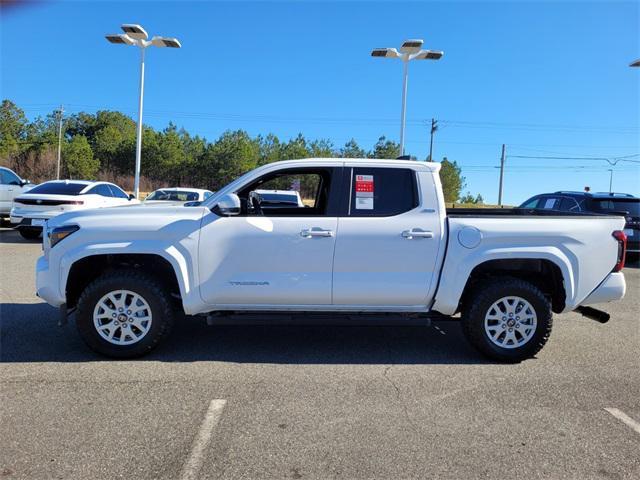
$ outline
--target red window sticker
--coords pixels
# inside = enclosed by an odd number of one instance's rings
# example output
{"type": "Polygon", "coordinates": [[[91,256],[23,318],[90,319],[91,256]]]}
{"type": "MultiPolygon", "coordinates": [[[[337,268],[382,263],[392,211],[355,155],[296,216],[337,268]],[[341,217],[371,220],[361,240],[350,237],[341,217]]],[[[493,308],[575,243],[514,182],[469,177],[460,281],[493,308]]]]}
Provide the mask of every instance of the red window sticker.
{"type": "Polygon", "coordinates": [[[356,175],[355,192],[359,192],[374,193],[374,186],[373,175],[356,175]]]}
{"type": "Polygon", "coordinates": [[[355,209],[374,210],[374,179],[373,175],[356,175],[355,190],[355,209]]]}

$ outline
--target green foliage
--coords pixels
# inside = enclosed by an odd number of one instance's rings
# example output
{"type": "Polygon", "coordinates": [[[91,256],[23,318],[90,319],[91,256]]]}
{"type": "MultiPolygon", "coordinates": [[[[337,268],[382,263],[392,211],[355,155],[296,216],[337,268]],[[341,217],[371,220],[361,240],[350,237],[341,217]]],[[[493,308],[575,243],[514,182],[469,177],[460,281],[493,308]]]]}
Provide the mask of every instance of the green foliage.
{"type": "Polygon", "coordinates": [[[400,148],[399,144],[390,140],[386,140],[386,136],[381,136],[378,141],[375,145],[372,154],[370,155],[372,158],[383,159],[395,159],[400,156],[400,148]]]}
{"type": "Polygon", "coordinates": [[[75,135],[71,141],[65,144],[63,152],[63,159],[66,171],[69,178],[82,179],[92,179],[96,177],[100,166],[99,160],[94,158],[91,147],[86,137],[82,135],[75,135]]]}
{"type": "Polygon", "coordinates": [[[482,196],[483,195],[478,194],[474,197],[471,193],[472,192],[467,191],[467,193],[459,199],[459,203],[468,204],[475,204],[480,205],[484,204],[484,200],[482,196]]]}
{"type": "MultiPolygon", "coordinates": [[[[226,131],[217,140],[210,142],[200,136],[193,136],[171,123],[161,132],[144,125],[142,143],[142,184],[149,186],[173,186],[178,185],[209,188],[216,190],[253,168],[276,161],[314,157],[371,158],[395,159],[400,155],[399,144],[381,136],[371,150],[363,149],[353,138],[338,149],[329,139],[310,140],[301,133],[288,140],[282,140],[273,134],[252,137],[244,130],[226,131]]],[[[136,151],[136,124],[131,118],[119,112],[102,110],[94,114],[82,112],[66,116],[63,123],[63,174],[75,178],[102,178],[121,183],[124,188],[132,188],[136,151]]],[[[0,161],[35,182],[50,180],[55,174],[57,162],[58,128],[58,116],[56,111],[29,121],[22,110],[10,100],[4,100],[0,107],[0,161]]],[[[447,203],[457,201],[465,185],[459,165],[444,158],[441,175],[447,203]]],[[[317,180],[312,178],[295,179],[301,186],[303,195],[312,196],[317,180]]],[[[482,197],[468,194],[462,199],[482,203],[482,197]]],[[[282,188],[290,189],[292,179],[279,179],[282,188]]]]}
{"type": "Polygon", "coordinates": [[[0,109],[0,158],[12,156],[18,154],[22,148],[22,143],[25,139],[27,130],[27,120],[22,110],[17,107],[14,103],[8,100],[3,100],[0,109]]]}
{"type": "Polygon", "coordinates": [[[355,139],[350,139],[352,140],[348,141],[340,151],[340,157],[345,158],[364,158],[368,156],[366,151],[359,147],[355,139]]]}
{"type": "Polygon", "coordinates": [[[466,186],[465,178],[462,174],[461,168],[457,165],[456,161],[451,162],[445,156],[441,164],[440,177],[444,194],[445,200],[448,203],[457,201],[459,199],[461,190],[466,186]]]}

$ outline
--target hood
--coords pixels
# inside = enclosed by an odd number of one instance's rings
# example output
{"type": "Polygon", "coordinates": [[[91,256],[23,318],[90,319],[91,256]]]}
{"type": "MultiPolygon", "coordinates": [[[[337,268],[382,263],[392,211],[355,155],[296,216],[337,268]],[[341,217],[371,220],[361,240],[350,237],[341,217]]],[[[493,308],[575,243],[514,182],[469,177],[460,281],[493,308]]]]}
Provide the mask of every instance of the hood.
{"type": "Polygon", "coordinates": [[[81,230],[87,229],[114,232],[154,232],[166,226],[180,222],[184,223],[199,222],[205,213],[212,214],[206,207],[186,208],[179,206],[166,206],[150,208],[140,205],[130,206],[114,207],[86,210],[78,210],[62,214],[48,221],[48,228],[53,228],[57,226],[73,224],[80,226],[81,230]]]}

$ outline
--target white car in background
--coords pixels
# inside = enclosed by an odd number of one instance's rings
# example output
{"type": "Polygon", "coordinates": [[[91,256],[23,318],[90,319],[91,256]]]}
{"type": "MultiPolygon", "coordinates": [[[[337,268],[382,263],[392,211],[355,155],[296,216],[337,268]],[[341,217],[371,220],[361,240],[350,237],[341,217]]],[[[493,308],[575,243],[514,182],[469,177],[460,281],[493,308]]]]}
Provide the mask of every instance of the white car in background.
{"type": "Polygon", "coordinates": [[[14,204],[10,214],[11,223],[25,239],[35,239],[39,237],[47,220],[65,212],[80,210],[137,204],[141,203],[112,183],[103,182],[76,180],[57,180],[43,183],[34,187],[26,193],[13,199],[14,204]]]}
{"type": "Polygon", "coordinates": [[[214,193],[208,190],[192,188],[170,187],[172,188],[163,188],[156,190],[147,196],[142,204],[147,205],[161,205],[163,206],[184,204],[188,202],[201,202],[209,198],[214,193]]]}
{"type": "Polygon", "coordinates": [[[8,168],[4,167],[0,167],[0,218],[9,217],[14,198],[29,190],[35,186],[28,181],[21,178],[14,172],[8,168]]]}
{"type": "Polygon", "coordinates": [[[295,190],[260,189],[256,189],[253,193],[249,200],[252,203],[264,206],[268,208],[288,208],[293,207],[304,208],[305,206],[299,192],[295,190]]]}

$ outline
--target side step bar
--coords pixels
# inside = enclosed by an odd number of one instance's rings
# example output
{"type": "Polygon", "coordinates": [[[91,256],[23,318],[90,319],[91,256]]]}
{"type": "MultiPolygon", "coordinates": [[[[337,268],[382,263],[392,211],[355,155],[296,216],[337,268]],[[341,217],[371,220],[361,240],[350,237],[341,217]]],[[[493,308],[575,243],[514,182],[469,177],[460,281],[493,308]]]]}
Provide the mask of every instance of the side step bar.
{"type": "Polygon", "coordinates": [[[610,319],[610,314],[600,310],[591,307],[585,306],[580,306],[573,310],[579,313],[585,317],[589,318],[603,324],[608,322],[610,319]]]}

